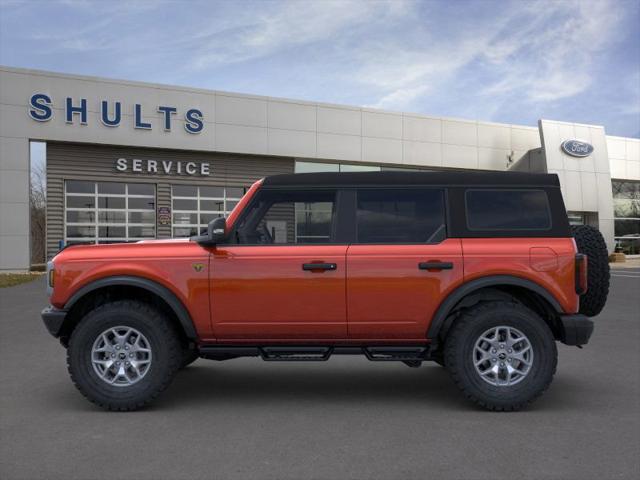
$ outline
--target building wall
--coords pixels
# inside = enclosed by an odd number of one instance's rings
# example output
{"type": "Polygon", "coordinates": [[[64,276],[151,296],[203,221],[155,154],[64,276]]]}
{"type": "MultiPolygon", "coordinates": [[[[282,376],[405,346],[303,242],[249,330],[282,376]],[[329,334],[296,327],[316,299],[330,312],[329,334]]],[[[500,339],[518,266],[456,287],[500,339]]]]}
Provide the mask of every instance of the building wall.
{"type": "MultiPolygon", "coordinates": [[[[230,154],[293,157],[311,160],[413,167],[506,170],[509,159],[519,159],[529,151],[542,148],[539,128],[456,119],[442,118],[356,107],[108,79],[4,67],[0,68],[0,269],[26,269],[29,265],[29,140],[127,146],[127,148],[153,148],[184,152],[223,152],[230,154]],[[51,96],[53,116],[49,121],[36,121],[28,115],[30,98],[35,92],[51,96]],[[101,122],[100,107],[102,101],[122,103],[122,121],[118,127],[108,127],[101,122]],[[87,101],[87,123],[82,125],[76,114],[69,123],[65,121],[65,101],[68,96],[77,106],[84,97],[87,101]],[[203,114],[204,130],[198,134],[186,133],[184,115],[191,108],[198,108],[203,114]],[[164,130],[158,106],[171,106],[177,109],[170,131],[164,130]],[[142,105],[142,121],[151,123],[152,129],[134,129],[135,104],[142,105]]],[[[598,188],[597,208],[605,220],[611,217],[605,196],[605,164],[609,158],[598,155],[594,171],[570,164],[571,160],[556,156],[557,142],[569,130],[579,138],[594,139],[597,152],[612,151],[612,172],[625,178],[640,178],[639,140],[605,137],[603,128],[549,122],[549,138],[545,152],[552,152],[549,169],[559,173],[570,207],[593,208],[594,200],[587,194],[595,184],[598,188]],[[566,187],[576,182],[585,182],[580,195],[566,187]]],[[[529,162],[536,162],[536,156],[529,154],[529,162]]],[[[608,236],[609,230],[606,221],[603,226],[608,236]]]]}
{"type": "Polygon", "coordinates": [[[614,221],[612,191],[607,144],[604,127],[546,120],[540,120],[539,125],[542,138],[544,155],[540,158],[545,162],[547,172],[558,174],[565,203],[567,210],[578,212],[592,212],[598,214],[598,227],[607,241],[607,246],[611,252],[614,248],[614,221]],[[594,148],[593,153],[586,157],[580,158],[569,155],[562,150],[561,145],[564,140],[579,139],[590,143],[594,148]]]}
{"type": "Polygon", "coordinates": [[[636,180],[640,181],[640,139],[611,136],[607,136],[606,140],[610,163],[611,177],[617,179],[636,180]]]}
{"type": "MultiPolygon", "coordinates": [[[[64,180],[111,181],[141,183],[152,183],[156,185],[156,209],[160,207],[171,207],[171,184],[241,187],[248,186],[264,176],[294,172],[294,158],[181,151],[128,147],[104,146],[68,143],[47,143],[47,252],[50,257],[58,250],[60,240],[64,239],[64,180]],[[210,176],[194,176],[123,172],[116,171],[115,165],[118,158],[162,161],[166,160],[199,163],[208,162],[210,166],[210,176]]],[[[157,238],[171,238],[171,226],[156,225],[157,238]]]]}

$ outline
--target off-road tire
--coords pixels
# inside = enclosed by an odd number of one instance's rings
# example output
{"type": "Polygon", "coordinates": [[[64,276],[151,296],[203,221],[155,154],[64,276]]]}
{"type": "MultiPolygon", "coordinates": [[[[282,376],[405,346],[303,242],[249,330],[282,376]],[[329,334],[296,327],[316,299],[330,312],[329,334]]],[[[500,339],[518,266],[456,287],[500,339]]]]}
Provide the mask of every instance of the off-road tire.
{"type": "Polygon", "coordinates": [[[602,235],[596,228],[585,225],[580,225],[576,226],[572,226],[572,232],[579,252],[587,255],[588,259],[587,279],[588,285],[587,292],[580,297],[580,307],[579,312],[590,317],[598,315],[605,306],[609,290],[610,276],[610,269],[608,259],[608,250],[604,239],[602,235]]]}
{"type": "Polygon", "coordinates": [[[199,353],[197,349],[193,347],[183,347],[182,354],[182,359],[180,369],[184,369],[185,368],[194,362],[199,358],[199,353]]]}
{"type": "Polygon", "coordinates": [[[525,407],[547,390],[555,374],[557,363],[557,349],[553,334],[545,322],[535,313],[519,303],[498,301],[482,303],[468,310],[460,316],[447,336],[445,346],[445,364],[454,382],[461,390],[464,396],[478,405],[492,411],[514,411],[525,407]],[[508,326],[516,328],[527,337],[533,350],[533,361],[530,372],[518,384],[507,386],[494,386],[484,381],[474,366],[472,353],[477,339],[487,330],[499,326],[508,326]]]}
{"type": "Polygon", "coordinates": [[[177,333],[167,317],[159,310],[148,304],[139,301],[123,300],[104,304],[86,314],[72,333],[67,351],[67,367],[74,384],[86,398],[103,409],[114,411],[132,411],[146,406],[167,388],[182,363],[182,349],[177,333]],[[125,326],[135,328],[148,339],[152,352],[152,362],[146,375],[136,383],[122,387],[113,386],[100,379],[94,370],[91,359],[93,345],[97,337],[108,328],[117,326],[125,326]]]}

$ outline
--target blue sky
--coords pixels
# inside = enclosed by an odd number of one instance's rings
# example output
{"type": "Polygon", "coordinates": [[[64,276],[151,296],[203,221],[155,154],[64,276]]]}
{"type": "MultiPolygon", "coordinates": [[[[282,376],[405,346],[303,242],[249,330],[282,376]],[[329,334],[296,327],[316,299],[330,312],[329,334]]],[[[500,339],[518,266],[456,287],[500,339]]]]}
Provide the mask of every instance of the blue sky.
{"type": "Polygon", "coordinates": [[[605,125],[608,134],[640,137],[640,0],[473,1],[281,1],[91,1],[0,0],[0,64],[65,72],[336,103],[517,124],[534,125],[541,118],[605,125]]]}

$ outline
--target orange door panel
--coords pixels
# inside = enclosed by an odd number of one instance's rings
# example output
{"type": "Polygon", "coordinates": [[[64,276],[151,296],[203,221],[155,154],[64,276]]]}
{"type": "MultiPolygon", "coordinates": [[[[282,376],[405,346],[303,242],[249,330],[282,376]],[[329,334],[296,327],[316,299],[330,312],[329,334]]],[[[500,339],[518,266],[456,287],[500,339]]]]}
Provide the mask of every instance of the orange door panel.
{"type": "Polygon", "coordinates": [[[346,276],[345,261],[347,246],[325,245],[271,246],[219,246],[212,250],[211,263],[211,307],[213,328],[218,341],[284,340],[288,339],[313,340],[347,338],[345,288],[346,276]]]}
{"type": "Polygon", "coordinates": [[[393,340],[411,339],[424,340],[432,316],[442,300],[452,290],[462,282],[463,272],[461,241],[457,239],[448,239],[436,245],[353,245],[349,247],[347,257],[347,293],[349,338],[354,339],[393,340]]]}

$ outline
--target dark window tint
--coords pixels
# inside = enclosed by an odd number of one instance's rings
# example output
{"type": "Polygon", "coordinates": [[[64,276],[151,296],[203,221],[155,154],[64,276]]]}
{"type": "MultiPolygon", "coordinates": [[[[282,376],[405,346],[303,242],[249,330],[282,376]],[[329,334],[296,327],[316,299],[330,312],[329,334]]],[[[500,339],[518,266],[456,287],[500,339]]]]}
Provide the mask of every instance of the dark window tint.
{"type": "Polygon", "coordinates": [[[466,201],[467,223],[470,230],[545,230],[551,228],[550,210],[546,192],[541,190],[490,190],[467,190],[466,195],[466,201]]]}
{"type": "Polygon", "coordinates": [[[359,243],[434,243],[442,241],[445,237],[445,226],[444,199],[442,190],[436,189],[386,189],[382,190],[358,190],[357,209],[357,238],[359,243]]]}

